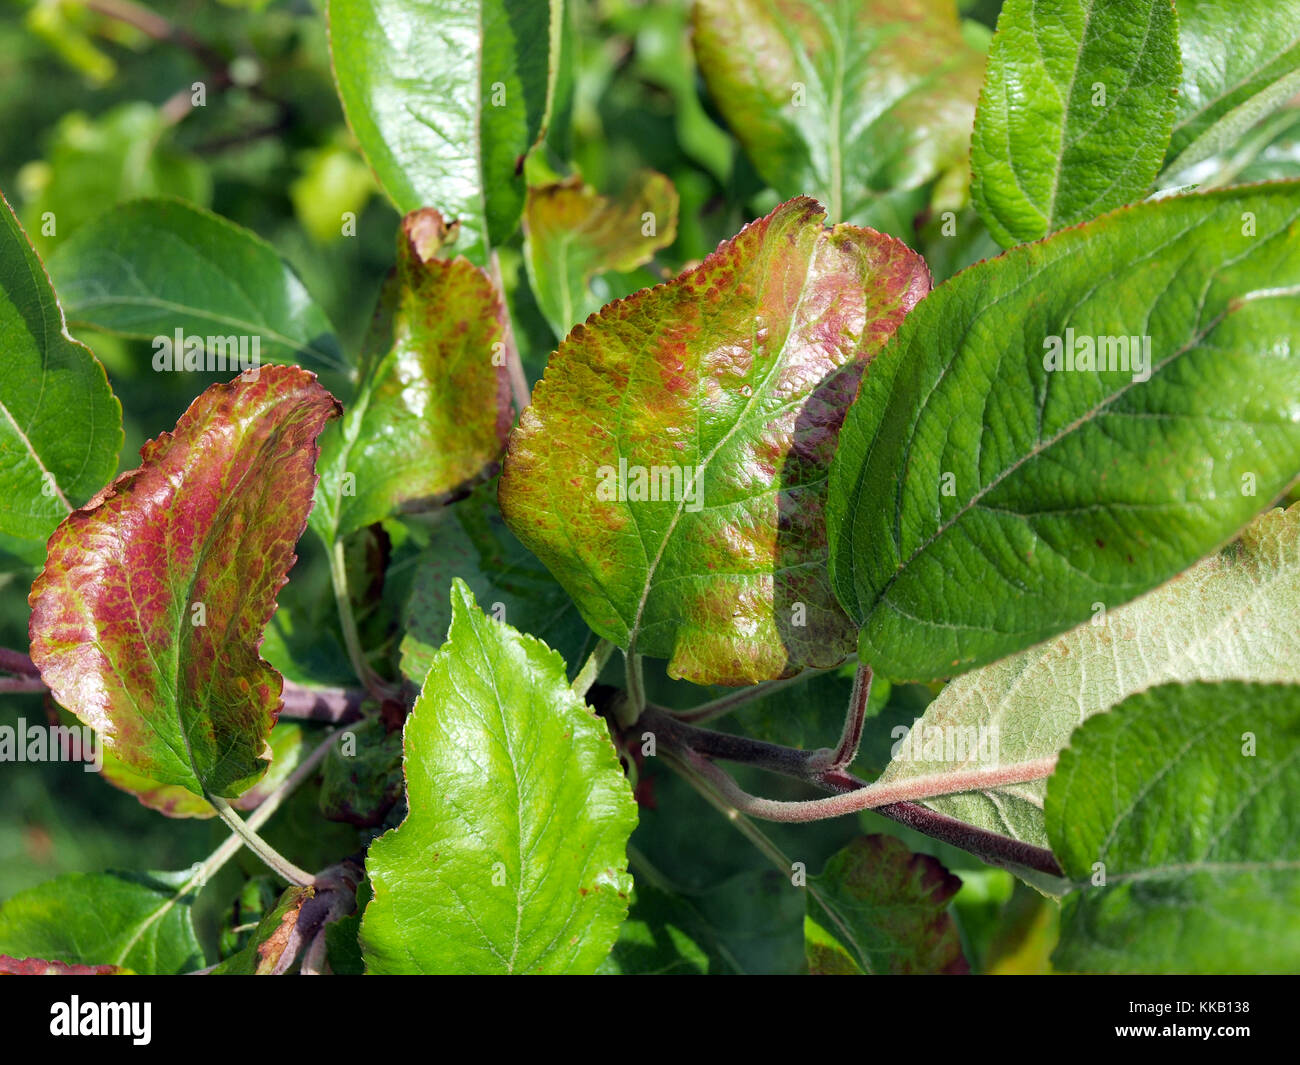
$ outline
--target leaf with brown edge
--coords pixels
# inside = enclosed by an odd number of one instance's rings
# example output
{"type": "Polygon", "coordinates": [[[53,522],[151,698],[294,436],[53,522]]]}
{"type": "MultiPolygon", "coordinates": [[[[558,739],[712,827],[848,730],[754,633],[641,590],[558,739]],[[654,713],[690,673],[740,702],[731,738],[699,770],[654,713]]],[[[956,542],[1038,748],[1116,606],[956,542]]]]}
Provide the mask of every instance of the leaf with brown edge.
{"type": "Polygon", "coordinates": [[[17,959],[4,955],[0,955],[0,975],[129,975],[130,970],[111,965],[91,965],[71,964],[34,958],[17,959]]]}
{"type": "Polygon", "coordinates": [[[261,919],[250,941],[244,948],[221,963],[212,970],[212,975],[281,975],[293,965],[303,944],[298,934],[298,926],[304,905],[315,896],[314,887],[290,886],[281,896],[275,907],[261,919]]]}
{"type": "Polygon", "coordinates": [[[631,652],[670,659],[670,674],[701,683],[744,684],[838,663],[854,648],[854,628],[831,594],[826,568],[827,539],[823,513],[829,463],[864,367],[929,288],[924,261],[900,242],[870,230],[844,225],[826,229],[820,204],[800,196],[750,225],[690,271],[669,282],[608,305],[561,343],[510,441],[500,492],[501,509],[514,533],[544,562],[575,601],[592,630],[631,652]]]}
{"type": "Polygon", "coordinates": [[[970,970],[962,951],[961,936],[947,908],[950,900],[962,886],[959,878],[951,874],[932,856],[912,853],[905,844],[893,836],[871,835],[858,837],[829,859],[821,875],[809,878],[805,942],[810,972],[815,975],[906,974],[963,974],[970,970]]]}
{"type": "Polygon", "coordinates": [[[344,420],[322,436],[321,480],[311,526],[328,542],[401,511],[426,508],[491,472],[503,450],[514,415],[505,360],[506,314],[488,274],[463,258],[437,258],[444,245],[455,240],[458,226],[448,227],[440,213],[428,207],[405,216],[398,237],[397,265],[382,290],[362,356],[361,387],[344,420]]]}
{"type": "Polygon", "coordinates": [[[564,338],[572,327],[600,308],[603,301],[588,287],[595,274],[610,271],[629,272],[649,261],[655,252],[674,243],[679,197],[669,178],[648,169],[637,174],[620,197],[613,199],[600,195],[578,177],[529,190],[524,211],[525,259],[529,280],[541,310],[558,338],[564,338]]]}
{"type": "Polygon", "coordinates": [[[310,373],[295,367],[268,366],[207,389],[178,420],[175,430],[143,445],[141,467],[124,474],[61,524],[49,541],[47,565],[31,589],[31,655],[56,700],[98,732],[117,760],[153,785],[176,785],[199,795],[236,797],[259,779],[267,768],[268,735],[279,712],[283,678],[258,655],[262,634],[295,558],[294,547],[306,523],[315,482],[316,438],[339,405],[310,373]]]}

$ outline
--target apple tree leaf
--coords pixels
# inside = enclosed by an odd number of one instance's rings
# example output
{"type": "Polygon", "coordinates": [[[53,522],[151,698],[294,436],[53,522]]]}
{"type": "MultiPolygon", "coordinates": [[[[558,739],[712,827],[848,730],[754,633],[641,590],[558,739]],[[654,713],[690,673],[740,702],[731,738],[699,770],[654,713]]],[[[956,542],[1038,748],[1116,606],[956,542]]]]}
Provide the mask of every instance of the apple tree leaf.
{"type": "Polygon", "coordinates": [[[525,265],[540,308],[558,338],[566,336],[572,327],[599,309],[603,302],[589,288],[594,275],[608,271],[629,272],[649,261],[655,252],[674,243],[679,198],[670,179],[654,171],[640,171],[619,199],[603,197],[577,177],[529,190],[523,218],[525,237],[525,265]]]}
{"type": "Polygon", "coordinates": [[[846,420],[832,467],[827,511],[832,579],[841,602],[861,628],[860,658],[893,679],[929,680],[958,673],[1031,646],[1088,618],[1097,602],[1110,610],[1170,578],[1222,545],[1297,478],[1300,462],[1300,184],[1281,183],[1145,202],[1015,249],[957,275],[918,307],[875,361],[846,420]]]}
{"type": "Polygon", "coordinates": [[[385,192],[404,215],[429,206],[461,224],[459,250],[474,263],[486,266],[489,249],[507,239],[517,226],[524,201],[523,157],[543,132],[554,93],[551,52],[559,44],[551,22],[559,0],[329,0],[329,23],[334,72],[345,114],[385,192]]]}
{"type": "Polygon", "coordinates": [[[14,895],[0,905],[0,955],[82,966],[115,966],[143,974],[176,974],[203,967],[203,952],[194,930],[191,914],[192,894],[178,894],[192,876],[187,872],[66,874],[14,895]]]}
{"type": "Polygon", "coordinates": [[[826,204],[832,221],[885,227],[876,211],[889,211],[889,195],[923,186],[948,173],[964,173],[984,57],[964,40],[953,0],[698,0],[694,8],[695,46],[700,70],[712,97],[761,176],[784,198],[807,193],[826,204]]]}
{"type": "Polygon", "coordinates": [[[1035,239],[1145,196],[1160,169],[1174,121],[1175,93],[1179,83],[1178,27],[1172,0],[1143,0],[1119,5],[1099,0],[1009,0],[1002,7],[990,52],[972,138],[972,198],[989,231],[1004,247],[1035,239]]]}
{"type": "Polygon", "coordinates": [[[361,939],[369,973],[592,973],[609,952],[627,912],[631,878],[626,871],[626,843],[636,824],[636,808],[605,726],[570,689],[562,659],[542,643],[482,614],[465,583],[457,581],[452,588],[453,616],[448,639],[435,660],[404,731],[404,762],[409,813],[401,825],[372,843],[365,864],[375,892],[362,920],[361,939]]]}
{"type": "Polygon", "coordinates": [[[436,257],[450,233],[440,213],[429,208],[406,216],[399,231],[397,266],[382,290],[376,314],[366,338],[358,394],[341,422],[327,429],[321,439],[321,478],[311,524],[328,543],[401,510],[425,509],[492,471],[504,448],[513,415],[505,353],[505,313],[488,274],[463,258],[449,260],[436,257]]]}
{"type": "Polygon", "coordinates": [[[138,200],[110,210],[68,237],[50,258],[49,270],[72,322],[132,338],[172,340],[168,349],[154,343],[153,368],[160,372],[212,370],[229,376],[249,368],[255,347],[259,363],[301,363],[315,370],[342,370],[347,368],[329,320],[294,272],[273,247],[248,230],[196,206],[175,200],[138,200]],[[174,342],[178,330],[189,345],[178,351],[174,342]]]}
{"type": "Polygon", "coordinates": [[[65,516],[95,493],[112,477],[123,438],[121,408],[110,388],[105,371],[87,347],[70,338],[50,280],[6,200],[0,197],[0,534],[36,552],[65,516]]]}
{"type": "Polygon", "coordinates": [[[174,785],[198,794],[235,798],[255,783],[267,769],[268,736],[279,710],[282,679],[258,654],[262,634],[292,564],[312,500],[317,435],[339,406],[308,371],[272,365],[207,389],[180,418],[175,430],[143,445],[141,467],[124,474],[62,523],[51,538],[47,566],[31,588],[31,655],[56,700],[97,732],[123,766],[154,785],[174,785]]]}
{"type": "Polygon", "coordinates": [[[1045,814],[1052,850],[1077,888],[1064,899],[1059,944],[1051,960],[1057,969],[1099,972],[1166,973],[1295,973],[1300,967],[1300,811],[1294,799],[1300,788],[1300,686],[1233,682],[1164,685],[1131,696],[1115,709],[1087,720],[1072,736],[1048,785],[1045,814]]]}
{"type": "Polygon", "coordinates": [[[668,283],[612,303],[570,333],[554,355],[511,439],[500,488],[501,509],[514,532],[548,567],[573,598],[593,631],[630,652],[670,659],[670,674],[701,683],[741,684],[794,674],[806,666],[832,666],[850,653],[855,633],[826,585],[824,505],[828,467],[842,420],[866,365],[928,288],[929,276],[921,259],[895,239],[852,226],[823,227],[824,212],[815,201],[798,197],[751,224],[694,268],[668,283]]]}
{"type": "MultiPolygon", "coordinates": [[[[1240,541],[1203,560],[1160,587],[1112,611],[1103,612],[1060,637],[960,676],[947,685],[900,744],[879,783],[931,780],[941,787],[946,774],[996,767],[1010,768],[1056,757],[1079,723],[1120,703],[1135,692],[1164,683],[1233,680],[1300,684],[1300,503],[1285,510],[1268,510],[1243,531],[1240,541]]],[[[1046,848],[1049,843],[1043,811],[1046,778],[1008,786],[925,799],[925,805],[967,823],[1046,848]]]]}

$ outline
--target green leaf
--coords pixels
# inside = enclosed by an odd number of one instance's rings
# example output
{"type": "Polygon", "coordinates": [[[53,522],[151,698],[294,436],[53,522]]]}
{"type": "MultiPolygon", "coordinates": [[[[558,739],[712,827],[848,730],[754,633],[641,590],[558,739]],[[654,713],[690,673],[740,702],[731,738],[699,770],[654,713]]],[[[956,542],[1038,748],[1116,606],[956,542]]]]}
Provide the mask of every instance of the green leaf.
{"type": "Polygon", "coordinates": [[[960,935],[947,907],[962,883],[930,855],[914,854],[898,839],[884,834],[858,837],[828,861],[821,875],[810,878],[807,891],[806,950],[809,969],[815,975],[907,974],[926,973],[962,974],[970,971],[962,952],[960,935]]]}
{"type": "Polygon", "coordinates": [[[1097,0],[1007,0],[999,16],[972,135],[972,199],[993,236],[1005,247],[1035,239],[1145,196],[1161,166],[1172,128],[1179,75],[1178,26],[1171,0],[1136,0],[1121,5],[1097,0]]]}
{"type": "Polygon", "coordinates": [[[921,259],[894,239],[854,227],[822,228],[823,210],[811,199],[797,198],[750,225],[695,268],[668,283],[611,304],[562,342],[512,436],[500,490],[501,508],[511,528],[565,586],[594,632],[631,652],[670,659],[670,674],[697,682],[738,684],[793,674],[806,666],[834,666],[851,650],[854,632],[826,585],[824,507],[827,468],[842,419],[865,366],[929,286],[921,259]]]}
{"type": "Polygon", "coordinates": [[[441,645],[445,642],[452,615],[449,592],[456,577],[464,580],[475,597],[496,618],[534,636],[559,653],[574,674],[581,666],[594,638],[570,598],[542,564],[506,527],[488,485],[453,507],[448,519],[435,526],[433,542],[419,559],[409,598],[405,606],[400,670],[413,684],[422,684],[441,645]]]}
{"type": "Polygon", "coordinates": [[[827,204],[832,220],[877,225],[870,212],[881,195],[927,184],[949,171],[964,171],[984,57],[964,41],[953,0],[699,0],[694,9],[696,56],[708,90],[763,179],[784,198],[807,193],[827,204]]]}
{"type": "MultiPolygon", "coordinates": [[[[1240,543],[1200,562],[1170,582],[1132,602],[1096,617],[1054,640],[959,677],[946,686],[919,720],[920,731],[902,741],[879,783],[930,782],[940,790],[948,774],[997,767],[1010,768],[1056,757],[1080,722],[1119,703],[1133,693],[1166,682],[1238,680],[1300,684],[1300,506],[1261,514],[1243,533],[1240,543]]],[[[927,806],[965,822],[1046,848],[1049,842],[1042,808],[1048,782],[1042,780],[924,800],[927,806]]]]}
{"type": "Polygon", "coordinates": [[[297,368],[265,367],[205,391],[179,420],[175,430],[143,445],[141,467],[122,475],[87,506],[69,516],[50,539],[48,562],[31,590],[31,655],[56,700],[97,731],[123,766],[154,784],[181,786],[197,795],[236,797],[263,776],[268,735],[279,711],[282,679],[257,655],[261,637],[289,568],[311,504],[317,435],[339,406],[311,374],[297,368]]]}
{"type": "Polygon", "coordinates": [[[77,965],[116,965],[141,974],[175,974],[203,967],[203,953],[193,929],[191,914],[192,895],[178,896],[177,892],[192,876],[188,872],[67,874],[17,894],[0,905],[0,955],[37,958],[77,965]]]}
{"type": "Polygon", "coordinates": [[[763,975],[795,973],[802,967],[802,891],[791,884],[790,879],[771,869],[763,868],[739,873],[718,884],[695,891],[654,887],[644,879],[637,885],[631,910],[613,950],[599,970],[600,974],[619,975],[763,975]]]}
{"type": "Polygon", "coordinates": [[[176,123],[153,104],[136,101],[119,104],[93,117],[76,110],[63,116],[49,133],[45,161],[26,167],[21,183],[35,187],[22,216],[42,254],[49,254],[85,225],[124,202],[144,197],[174,197],[207,207],[212,197],[212,178],[204,161],[176,147],[172,138],[176,123]]]}
{"type": "Polygon", "coordinates": [[[6,200],[0,197],[0,533],[17,541],[7,548],[34,560],[38,549],[73,507],[83,503],[113,475],[123,438],[121,407],[111,390],[104,370],[87,347],[71,339],[47,275],[6,200]]]}
{"type": "Polygon", "coordinates": [[[618,201],[603,197],[577,177],[539,188],[529,188],[524,214],[525,258],[529,278],[539,306],[558,338],[564,338],[573,326],[598,310],[603,302],[590,291],[589,283],[596,274],[609,271],[629,272],[650,260],[655,252],[674,243],[679,199],[670,179],[653,171],[640,171],[618,201]]]}
{"type": "Polygon", "coordinates": [[[524,201],[522,159],[543,131],[551,98],[552,11],[562,0],[330,0],[330,35],[335,77],[346,116],[383,188],[402,214],[433,206],[461,225],[460,251],[473,263],[486,266],[489,248],[506,240],[516,228],[524,201]]]}
{"type": "Polygon", "coordinates": [[[315,896],[313,888],[292,886],[283,893],[274,908],[261,919],[248,944],[212,970],[212,975],[283,975],[297,959],[299,943],[295,934],[304,905],[315,896]]]}
{"type": "Polygon", "coordinates": [[[1059,945],[1052,959],[1058,969],[1110,972],[1171,973],[1295,972],[1300,969],[1300,835],[1295,798],[1300,786],[1300,686],[1229,683],[1169,684],[1132,696],[1114,710],[1086,721],[1073,735],[1047,790],[1046,819],[1054,853],[1079,889],[1065,898],[1059,945]]]}
{"type": "Polygon", "coordinates": [[[1300,472],[1300,286],[1300,184],[1280,184],[1166,199],[1127,208],[966,270],[923,301],[876,360],[846,421],[832,469],[828,508],[831,573],[840,602],[861,627],[860,658],[893,679],[935,679],[986,663],[1046,639],[1088,617],[1096,602],[1112,608],[1157,585],[1227,541],[1300,472]]]}
{"type": "Polygon", "coordinates": [[[372,844],[366,861],[375,894],[361,923],[363,951],[371,973],[534,973],[593,972],[608,953],[626,914],[631,879],[626,870],[626,842],[636,823],[636,808],[604,725],[569,688],[562,659],[542,643],[484,616],[464,583],[457,580],[452,590],[453,616],[448,642],[439,652],[404,731],[405,767],[409,813],[403,824],[372,844]]]}
{"type": "Polygon", "coordinates": [[[385,725],[377,719],[367,719],[350,728],[331,748],[324,761],[319,802],[321,811],[328,819],[366,827],[378,826],[403,793],[402,738],[400,732],[387,732],[385,725]]]}
{"type": "Polygon", "coordinates": [[[311,524],[328,543],[399,511],[425,509],[491,472],[504,447],[514,415],[505,358],[505,312],[489,276],[462,258],[448,261],[436,257],[449,233],[441,215],[430,208],[406,216],[399,233],[397,267],[381,292],[378,307],[365,343],[360,388],[343,421],[322,436],[321,481],[311,524]]]}
{"type": "Polygon", "coordinates": [[[248,230],[200,208],[174,200],[138,200],[103,214],[61,243],[49,263],[50,274],[74,324],[153,342],[152,368],[158,372],[200,371],[232,374],[261,363],[302,363],[318,369],[346,369],[329,321],[288,265],[271,246],[248,230]]]}
{"type": "Polygon", "coordinates": [[[1174,127],[1166,158],[1165,173],[1174,174],[1204,159],[1231,148],[1243,133],[1300,91],[1300,0],[1238,0],[1226,5],[1217,0],[1178,0],[1183,74],[1174,127]]]}

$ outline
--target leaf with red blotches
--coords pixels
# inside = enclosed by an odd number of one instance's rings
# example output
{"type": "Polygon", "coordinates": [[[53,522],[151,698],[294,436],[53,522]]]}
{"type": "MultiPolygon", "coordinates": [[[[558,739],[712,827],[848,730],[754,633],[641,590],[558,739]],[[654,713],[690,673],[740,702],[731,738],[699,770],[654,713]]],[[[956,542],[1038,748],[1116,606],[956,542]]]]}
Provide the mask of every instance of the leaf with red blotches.
{"type": "Polygon", "coordinates": [[[505,351],[506,314],[489,276],[464,258],[437,258],[444,244],[454,240],[456,231],[431,207],[406,215],[398,235],[397,266],[384,287],[365,343],[360,389],[344,420],[322,437],[321,481],[312,526],[328,542],[402,510],[425,509],[491,472],[504,449],[513,414],[505,351]]]}
{"type": "Polygon", "coordinates": [[[901,974],[964,974],[970,969],[962,951],[960,935],[947,907],[962,883],[930,855],[914,854],[898,838],[882,835],[859,836],[829,859],[821,875],[809,878],[805,941],[810,972],[816,975],[901,974]]]}
{"type": "Polygon", "coordinates": [[[0,975],[121,975],[131,972],[118,966],[106,965],[91,965],[71,964],[34,958],[17,959],[4,955],[0,955],[0,975]]]}
{"type": "Polygon", "coordinates": [[[792,675],[806,666],[833,666],[855,648],[855,630],[829,589],[824,508],[829,462],[864,368],[930,286],[922,259],[895,239],[851,225],[824,228],[822,206],[802,196],[782,205],[718,248],[698,267],[667,283],[608,305],[562,342],[511,439],[500,489],[501,508],[513,532],[551,569],[595,632],[633,653],[670,658],[670,674],[702,683],[739,684],[792,675]]]}
{"type": "Polygon", "coordinates": [[[283,679],[258,654],[266,624],[296,556],[293,549],[305,526],[315,484],[316,438],[339,405],[311,374],[295,367],[270,366],[207,389],[169,432],[142,447],[142,467],[124,474],[61,524],[49,541],[47,565],[31,589],[31,655],[56,700],[98,732],[118,762],[152,784],[181,786],[198,795],[235,797],[259,780],[267,767],[268,735],[279,711],[283,679]]]}

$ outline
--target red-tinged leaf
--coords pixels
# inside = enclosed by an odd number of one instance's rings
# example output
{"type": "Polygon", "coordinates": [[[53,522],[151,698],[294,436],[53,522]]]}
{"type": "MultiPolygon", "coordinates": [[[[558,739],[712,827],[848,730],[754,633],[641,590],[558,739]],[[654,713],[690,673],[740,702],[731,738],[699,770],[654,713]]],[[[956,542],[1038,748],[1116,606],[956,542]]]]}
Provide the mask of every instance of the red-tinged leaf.
{"type": "Polygon", "coordinates": [[[503,451],[514,413],[505,359],[506,317],[489,275],[463,258],[437,258],[445,243],[455,241],[457,227],[448,228],[438,211],[424,208],[405,217],[398,238],[397,265],[381,293],[376,314],[366,340],[360,389],[344,420],[322,438],[321,482],[312,525],[328,542],[403,510],[423,509],[493,471],[503,451]]]}
{"type": "Polygon", "coordinates": [[[895,239],[856,226],[823,227],[824,210],[802,196],[783,205],[718,248],[701,265],[668,283],[611,304],[572,332],[559,347],[512,437],[500,490],[501,508],[515,534],[542,559],[575,600],[592,630],[630,651],[670,659],[670,673],[698,682],[740,684],[794,674],[806,666],[833,666],[855,647],[855,630],[829,590],[824,509],[828,465],[864,367],[929,288],[929,275],[921,258],[895,239]]]}
{"type": "Polygon", "coordinates": [[[93,965],[71,964],[34,958],[19,959],[0,954],[0,975],[121,975],[131,971],[113,965],[93,965]]]}
{"type": "Polygon", "coordinates": [[[912,853],[900,840],[889,835],[859,836],[829,859],[821,875],[809,879],[805,941],[810,972],[816,975],[901,974],[963,974],[969,971],[958,930],[948,910],[948,903],[961,887],[961,881],[932,856],[912,853]]]}
{"type": "Polygon", "coordinates": [[[61,524],[49,541],[47,566],[31,589],[31,655],[55,698],[99,734],[121,765],[155,785],[176,785],[200,795],[238,796],[266,771],[269,733],[279,711],[282,677],[258,655],[264,629],[295,558],[294,547],[305,525],[315,484],[316,438],[339,405],[306,370],[273,365],[207,389],[178,421],[176,429],[143,446],[141,467],[123,475],[61,524]]]}

